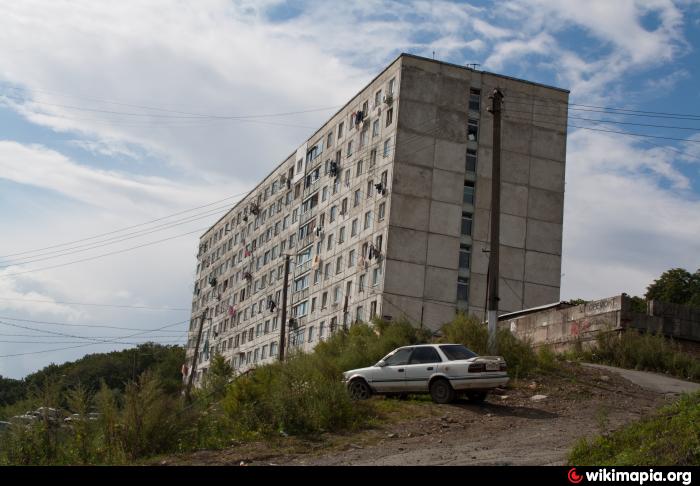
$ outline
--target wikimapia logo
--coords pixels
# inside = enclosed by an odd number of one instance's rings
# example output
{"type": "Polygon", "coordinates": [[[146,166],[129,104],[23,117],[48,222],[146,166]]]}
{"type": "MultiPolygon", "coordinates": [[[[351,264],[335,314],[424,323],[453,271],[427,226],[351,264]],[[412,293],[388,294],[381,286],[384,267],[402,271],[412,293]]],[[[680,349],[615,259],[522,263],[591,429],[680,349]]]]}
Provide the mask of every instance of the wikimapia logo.
{"type": "Polygon", "coordinates": [[[648,481],[655,482],[679,482],[685,486],[692,484],[692,471],[669,471],[667,472],[650,470],[646,471],[617,471],[614,469],[601,468],[596,471],[585,471],[584,474],[579,474],[573,466],[567,473],[567,478],[570,483],[574,484],[578,484],[582,482],[584,478],[589,482],[630,482],[642,485],[648,481]]]}
{"type": "Polygon", "coordinates": [[[577,475],[576,468],[571,468],[568,472],[567,476],[569,481],[573,484],[579,484],[583,480],[583,476],[578,474],[577,475]]]}

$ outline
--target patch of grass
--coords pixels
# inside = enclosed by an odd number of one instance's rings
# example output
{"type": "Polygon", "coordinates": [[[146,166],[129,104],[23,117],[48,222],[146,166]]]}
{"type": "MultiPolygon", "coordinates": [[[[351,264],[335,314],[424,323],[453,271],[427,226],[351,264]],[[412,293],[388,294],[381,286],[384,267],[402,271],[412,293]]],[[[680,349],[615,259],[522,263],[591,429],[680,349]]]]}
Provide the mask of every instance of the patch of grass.
{"type": "Polygon", "coordinates": [[[691,395],[685,395],[673,404],[662,408],[653,416],[626,426],[616,432],[598,437],[590,441],[582,439],[575,445],[568,458],[571,465],[627,466],[655,465],[660,466],[700,466],[700,435],[699,431],[700,417],[700,391],[691,395]]]}
{"type": "Polygon", "coordinates": [[[354,324],[349,330],[336,332],[327,340],[318,344],[314,351],[306,354],[298,353],[290,355],[284,363],[275,363],[258,368],[247,376],[239,378],[231,385],[223,402],[223,408],[232,425],[235,436],[243,438],[272,436],[282,434],[306,436],[331,431],[355,430],[376,422],[384,405],[377,405],[380,401],[352,402],[342,382],[342,372],[350,369],[368,366],[376,362],[390,351],[398,347],[426,341],[429,336],[409,323],[400,321],[391,323],[378,320],[372,326],[362,323],[354,324]]]}
{"type": "Polygon", "coordinates": [[[676,343],[669,341],[662,336],[646,333],[642,334],[632,331],[627,331],[621,334],[613,333],[603,333],[599,335],[596,346],[590,349],[579,350],[577,357],[581,360],[617,366],[624,368],[659,372],[672,375],[683,379],[700,381],[700,361],[686,353],[682,352],[676,343]]]}

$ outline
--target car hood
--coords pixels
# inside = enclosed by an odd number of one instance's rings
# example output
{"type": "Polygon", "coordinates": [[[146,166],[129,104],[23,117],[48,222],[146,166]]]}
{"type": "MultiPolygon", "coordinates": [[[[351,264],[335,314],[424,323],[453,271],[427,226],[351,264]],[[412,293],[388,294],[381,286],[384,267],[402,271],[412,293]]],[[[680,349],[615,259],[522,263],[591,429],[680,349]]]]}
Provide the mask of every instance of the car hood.
{"type": "Polygon", "coordinates": [[[368,367],[356,369],[345,371],[342,376],[346,379],[352,376],[365,373],[370,372],[379,368],[380,367],[373,366],[369,366],[371,367],[368,367]]]}

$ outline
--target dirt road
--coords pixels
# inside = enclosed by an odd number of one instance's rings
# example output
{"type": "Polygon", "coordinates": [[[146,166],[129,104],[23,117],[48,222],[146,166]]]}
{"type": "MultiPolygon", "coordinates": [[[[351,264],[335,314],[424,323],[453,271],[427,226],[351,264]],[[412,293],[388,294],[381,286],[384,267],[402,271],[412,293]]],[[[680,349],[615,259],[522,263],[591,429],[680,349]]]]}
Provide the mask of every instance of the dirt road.
{"type": "Polygon", "coordinates": [[[450,405],[438,405],[425,400],[398,401],[392,421],[377,428],[350,434],[327,434],[316,441],[284,438],[274,445],[260,443],[244,444],[221,451],[202,451],[192,454],[168,457],[161,464],[291,465],[565,465],[567,453],[580,437],[590,437],[616,429],[649,413],[673,397],[629,382],[613,369],[604,369],[567,364],[563,373],[543,376],[540,380],[520,382],[502,395],[491,395],[483,405],[463,401],[450,405]]]}

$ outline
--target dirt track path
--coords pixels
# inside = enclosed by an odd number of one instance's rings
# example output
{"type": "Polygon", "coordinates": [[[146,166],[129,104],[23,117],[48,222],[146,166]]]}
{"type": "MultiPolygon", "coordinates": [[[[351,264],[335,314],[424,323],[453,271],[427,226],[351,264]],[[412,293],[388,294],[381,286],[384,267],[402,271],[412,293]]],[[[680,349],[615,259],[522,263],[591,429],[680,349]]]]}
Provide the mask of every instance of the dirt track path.
{"type": "Polygon", "coordinates": [[[274,446],[262,443],[244,444],[221,451],[205,451],[166,458],[164,464],[213,465],[441,465],[565,465],[567,453],[580,437],[590,437],[616,429],[649,413],[673,397],[638,386],[611,370],[568,365],[568,373],[544,376],[536,382],[524,382],[500,395],[491,395],[484,404],[474,404],[464,401],[449,405],[439,405],[423,401],[408,401],[398,404],[400,412],[394,421],[377,428],[351,434],[328,434],[319,441],[284,438],[274,446]],[[543,400],[532,400],[534,395],[547,395],[543,400]]]}

